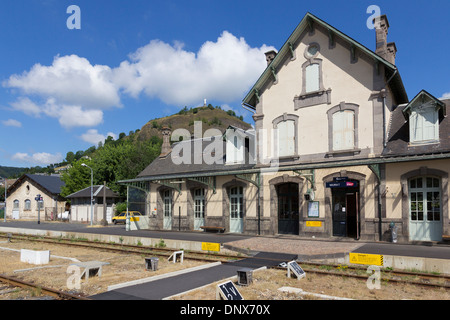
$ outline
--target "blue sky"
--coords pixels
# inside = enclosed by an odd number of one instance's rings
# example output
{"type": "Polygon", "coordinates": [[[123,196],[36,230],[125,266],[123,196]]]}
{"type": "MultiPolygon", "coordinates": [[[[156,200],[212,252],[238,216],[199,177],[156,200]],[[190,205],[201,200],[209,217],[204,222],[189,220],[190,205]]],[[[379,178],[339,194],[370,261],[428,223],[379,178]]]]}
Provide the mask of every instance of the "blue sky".
{"type": "Polygon", "coordinates": [[[177,112],[185,106],[194,107],[203,104],[203,98],[211,104],[233,109],[251,123],[251,113],[241,108],[241,101],[265,67],[264,52],[272,48],[279,49],[306,13],[311,12],[372,50],[375,46],[375,32],[367,28],[366,23],[371,14],[366,12],[369,5],[377,5],[383,14],[387,14],[390,24],[388,40],[396,42],[398,50],[396,63],[404,82],[409,97],[413,98],[423,88],[438,98],[450,96],[449,34],[450,28],[450,1],[388,1],[338,0],[334,1],[200,0],[125,0],[1,0],[0,6],[0,165],[26,167],[61,162],[69,151],[85,150],[110,135],[117,137],[122,132],[128,133],[142,127],[147,121],[177,112]],[[73,14],[66,11],[71,4],[80,7],[81,29],[67,29],[67,20],[73,14]]]}

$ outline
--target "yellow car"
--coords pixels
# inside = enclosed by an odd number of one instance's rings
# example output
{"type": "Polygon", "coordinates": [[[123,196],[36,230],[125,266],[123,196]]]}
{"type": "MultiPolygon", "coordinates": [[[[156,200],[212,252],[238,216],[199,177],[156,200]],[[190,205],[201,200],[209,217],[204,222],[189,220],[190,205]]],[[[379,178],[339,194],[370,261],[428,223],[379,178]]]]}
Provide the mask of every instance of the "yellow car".
{"type": "MultiPolygon", "coordinates": [[[[127,213],[128,212],[124,211],[119,214],[120,215],[115,216],[112,218],[112,222],[115,224],[120,223],[126,223],[126,219],[127,213]]],[[[129,211],[130,218],[133,218],[137,216],[144,216],[138,211],[129,211]]]]}

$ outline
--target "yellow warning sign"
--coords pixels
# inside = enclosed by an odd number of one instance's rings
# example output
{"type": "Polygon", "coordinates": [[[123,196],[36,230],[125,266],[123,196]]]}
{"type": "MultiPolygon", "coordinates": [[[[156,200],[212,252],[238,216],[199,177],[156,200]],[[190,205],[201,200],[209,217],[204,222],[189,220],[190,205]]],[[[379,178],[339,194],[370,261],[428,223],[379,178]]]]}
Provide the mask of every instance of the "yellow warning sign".
{"type": "Polygon", "coordinates": [[[202,250],[207,251],[215,251],[219,252],[220,250],[220,244],[218,243],[212,243],[202,242],[202,250]]]}
{"type": "Polygon", "coordinates": [[[322,221],[306,221],[306,226],[309,227],[322,227],[322,221]]]}
{"type": "Polygon", "coordinates": [[[370,254],[356,253],[349,253],[349,257],[350,263],[354,264],[375,265],[379,266],[383,266],[383,255],[370,254]]]}

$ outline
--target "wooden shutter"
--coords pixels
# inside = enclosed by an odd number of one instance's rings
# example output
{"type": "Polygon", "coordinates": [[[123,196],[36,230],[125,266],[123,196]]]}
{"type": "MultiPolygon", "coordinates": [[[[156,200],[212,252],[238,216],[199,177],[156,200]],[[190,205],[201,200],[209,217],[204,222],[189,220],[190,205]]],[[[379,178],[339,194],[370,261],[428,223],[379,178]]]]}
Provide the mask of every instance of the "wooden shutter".
{"type": "Polygon", "coordinates": [[[410,140],[413,142],[418,141],[439,140],[438,125],[438,112],[433,108],[429,108],[418,111],[412,111],[410,118],[410,140]]]}
{"type": "Polygon", "coordinates": [[[305,68],[305,79],[306,83],[305,86],[306,92],[312,92],[317,91],[320,89],[319,80],[319,64],[311,64],[305,68]]]}
{"type": "Polygon", "coordinates": [[[345,111],[340,111],[333,114],[333,150],[340,150],[353,149],[355,146],[354,118],[354,112],[350,110],[343,110],[345,111]]]}
{"type": "Polygon", "coordinates": [[[437,123],[437,116],[438,112],[432,108],[430,108],[421,114],[423,123],[423,134],[422,139],[425,140],[437,140],[438,136],[436,133],[437,123]]]}
{"type": "Polygon", "coordinates": [[[286,120],[288,121],[283,121],[279,123],[277,127],[278,129],[278,140],[279,156],[281,157],[286,156],[290,156],[295,154],[295,122],[292,120],[286,120]]]}

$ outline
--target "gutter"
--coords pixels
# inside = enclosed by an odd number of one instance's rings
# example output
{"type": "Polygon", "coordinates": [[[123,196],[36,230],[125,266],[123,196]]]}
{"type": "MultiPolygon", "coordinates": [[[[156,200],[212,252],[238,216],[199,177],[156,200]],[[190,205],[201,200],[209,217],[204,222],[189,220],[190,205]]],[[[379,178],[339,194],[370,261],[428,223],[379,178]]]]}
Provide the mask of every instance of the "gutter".
{"type": "Polygon", "coordinates": [[[242,103],[241,105],[244,109],[253,113],[254,115],[256,112],[255,107],[251,106],[251,105],[246,103],[242,103]]]}
{"type": "Polygon", "coordinates": [[[337,168],[351,166],[366,166],[376,164],[398,163],[431,160],[446,159],[450,159],[450,152],[438,153],[440,154],[416,155],[394,156],[387,157],[355,159],[349,160],[342,160],[338,162],[332,161],[318,162],[314,163],[294,165],[279,167],[267,167],[244,169],[225,170],[201,172],[195,171],[185,173],[154,176],[144,176],[133,179],[121,180],[116,183],[120,184],[124,184],[136,182],[151,181],[170,179],[180,179],[194,177],[203,177],[220,176],[240,174],[268,173],[273,172],[272,173],[296,170],[304,170],[333,168],[337,168]]]}
{"type": "MultiPolygon", "coordinates": [[[[385,112],[386,100],[386,95],[384,95],[383,98],[383,107],[382,111],[383,121],[383,145],[384,149],[387,145],[386,128],[386,116],[385,112]]],[[[382,90],[386,89],[386,88],[392,80],[397,73],[398,73],[398,69],[396,67],[395,70],[392,76],[389,78],[384,87],[382,90]]]]}
{"type": "MultiPolygon", "coordinates": [[[[381,176],[378,180],[377,178],[377,184],[376,188],[378,196],[377,198],[378,202],[378,223],[379,241],[382,241],[382,210],[381,187],[381,176]]],[[[386,114],[385,110],[386,106],[386,94],[383,94],[382,116],[383,120],[383,149],[384,151],[387,145],[386,122],[386,114]]],[[[385,84],[384,88],[381,90],[386,90],[387,87],[392,80],[398,72],[398,68],[395,68],[394,72],[392,75],[385,84]]]]}

